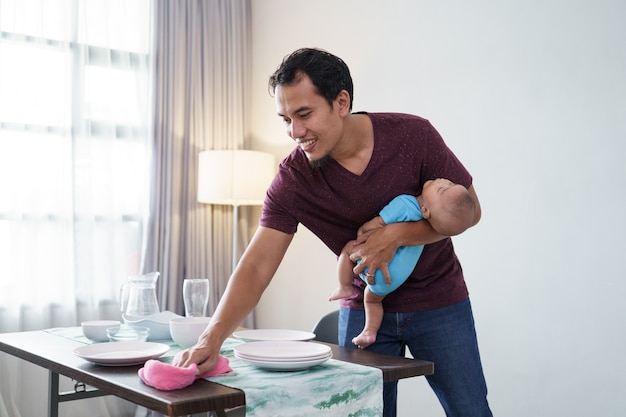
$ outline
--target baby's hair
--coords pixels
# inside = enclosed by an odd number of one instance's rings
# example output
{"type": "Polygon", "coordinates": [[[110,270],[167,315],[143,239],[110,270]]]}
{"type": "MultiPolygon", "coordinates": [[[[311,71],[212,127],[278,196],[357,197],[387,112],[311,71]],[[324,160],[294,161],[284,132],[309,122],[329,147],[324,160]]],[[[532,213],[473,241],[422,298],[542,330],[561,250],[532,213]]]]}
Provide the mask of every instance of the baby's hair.
{"type": "Polygon", "coordinates": [[[455,193],[453,197],[448,200],[441,208],[443,212],[438,215],[431,216],[431,224],[438,233],[448,236],[454,236],[463,232],[473,225],[476,208],[474,201],[467,190],[463,193],[455,193]],[[436,228],[432,221],[435,220],[435,224],[439,223],[436,228]]]}

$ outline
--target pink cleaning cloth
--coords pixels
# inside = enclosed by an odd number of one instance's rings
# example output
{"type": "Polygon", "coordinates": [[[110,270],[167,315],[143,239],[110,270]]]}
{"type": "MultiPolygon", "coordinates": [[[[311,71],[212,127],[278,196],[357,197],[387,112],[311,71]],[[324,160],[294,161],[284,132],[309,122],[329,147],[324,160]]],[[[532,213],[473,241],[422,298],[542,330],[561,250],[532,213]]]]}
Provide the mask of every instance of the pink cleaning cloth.
{"type": "Polygon", "coordinates": [[[193,364],[186,368],[179,367],[152,359],[147,361],[144,366],[138,370],[139,377],[145,384],[164,391],[180,389],[189,386],[197,379],[224,374],[232,371],[228,359],[220,354],[216,367],[209,371],[201,375],[196,375],[197,369],[197,365],[193,364]]]}

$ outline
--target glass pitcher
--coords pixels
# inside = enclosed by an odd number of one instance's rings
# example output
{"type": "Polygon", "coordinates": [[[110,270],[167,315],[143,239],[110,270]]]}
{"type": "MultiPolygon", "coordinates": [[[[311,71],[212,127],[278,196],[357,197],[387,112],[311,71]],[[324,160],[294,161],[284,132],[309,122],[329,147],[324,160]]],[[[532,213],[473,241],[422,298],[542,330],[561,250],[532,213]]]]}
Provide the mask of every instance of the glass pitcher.
{"type": "Polygon", "coordinates": [[[138,276],[131,276],[122,286],[120,292],[120,300],[121,310],[126,317],[146,316],[159,313],[159,309],[156,294],[156,282],[159,276],[159,272],[152,272],[147,274],[138,276]]]}

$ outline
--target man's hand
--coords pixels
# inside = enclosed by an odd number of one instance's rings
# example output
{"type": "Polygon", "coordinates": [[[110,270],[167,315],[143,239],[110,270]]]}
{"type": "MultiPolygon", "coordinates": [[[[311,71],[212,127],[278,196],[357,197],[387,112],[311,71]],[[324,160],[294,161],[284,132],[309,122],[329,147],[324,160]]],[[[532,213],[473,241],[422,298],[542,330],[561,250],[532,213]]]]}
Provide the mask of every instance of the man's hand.
{"type": "Polygon", "coordinates": [[[368,273],[367,278],[368,284],[372,285],[375,283],[374,276],[376,270],[380,270],[388,286],[391,284],[391,278],[389,273],[388,266],[392,259],[398,247],[395,243],[393,236],[393,225],[387,225],[364,233],[358,236],[355,244],[352,248],[350,254],[350,258],[353,262],[360,261],[353,270],[355,274],[361,274],[367,268],[368,273]]]}
{"type": "Polygon", "coordinates": [[[201,339],[198,343],[190,348],[183,351],[178,355],[172,363],[175,366],[186,368],[195,363],[198,367],[197,374],[200,375],[213,369],[217,364],[219,356],[219,349],[213,349],[201,339]]]}

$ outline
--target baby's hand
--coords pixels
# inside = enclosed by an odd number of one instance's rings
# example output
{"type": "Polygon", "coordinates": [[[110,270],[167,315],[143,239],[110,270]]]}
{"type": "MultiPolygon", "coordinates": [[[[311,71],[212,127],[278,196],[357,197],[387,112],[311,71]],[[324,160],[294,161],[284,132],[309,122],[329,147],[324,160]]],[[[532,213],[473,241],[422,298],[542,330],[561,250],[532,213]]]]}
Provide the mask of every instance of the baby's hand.
{"type": "Polygon", "coordinates": [[[365,223],[358,229],[357,234],[357,236],[375,229],[380,228],[386,225],[383,220],[381,216],[376,216],[376,217],[370,220],[365,223]]]}

